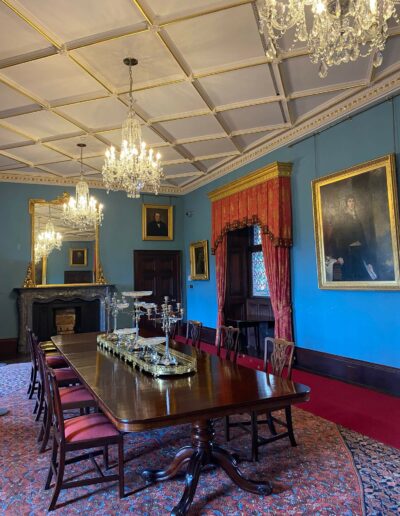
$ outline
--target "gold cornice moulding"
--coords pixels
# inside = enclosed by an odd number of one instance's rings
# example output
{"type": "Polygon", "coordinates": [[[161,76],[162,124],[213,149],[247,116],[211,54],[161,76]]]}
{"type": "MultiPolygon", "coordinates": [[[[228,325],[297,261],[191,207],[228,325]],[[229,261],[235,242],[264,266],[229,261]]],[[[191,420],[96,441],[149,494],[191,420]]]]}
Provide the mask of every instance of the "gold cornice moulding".
{"type": "Polygon", "coordinates": [[[222,186],[208,193],[209,199],[213,202],[224,198],[249,188],[263,183],[271,179],[278,177],[290,177],[292,170],[292,163],[274,162],[238,179],[222,186]]]}

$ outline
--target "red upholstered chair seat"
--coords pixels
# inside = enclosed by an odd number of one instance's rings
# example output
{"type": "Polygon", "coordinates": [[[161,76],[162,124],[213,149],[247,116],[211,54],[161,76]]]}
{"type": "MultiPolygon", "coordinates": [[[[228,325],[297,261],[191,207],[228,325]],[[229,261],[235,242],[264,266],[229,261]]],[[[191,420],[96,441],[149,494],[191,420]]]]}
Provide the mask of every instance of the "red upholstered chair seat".
{"type": "Polygon", "coordinates": [[[176,335],[174,339],[177,342],[185,344],[186,343],[186,339],[185,337],[180,335],[176,335]]]}
{"type": "Polygon", "coordinates": [[[51,355],[45,357],[46,364],[50,367],[54,369],[61,368],[66,368],[68,365],[64,358],[62,356],[58,355],[51,355]]]}
{"type": "Polygon", "coordinates": [[[76,417],[64,421],[65,431],[65,438],[67,443],[74,443],[88,440],[106,438],[120,435],[118,431],[105,415],[97,413],[90,414],[76,417]]]}
{"type": "Polygon", "coordinates": [[[70,407],[68,406],[76,407],[81,405],[86,407],[91,406],[95,406],[96,403],[93,397],[87,389],[81,385],[66,387],[61,387],[59,390],[62,407],[64,409],[70,407]]]}
{"type": "Polygon", "coordinates": [[[54,371],[57,383],[64,382],[74,382],[78,383],[78,378],[73,370],[69,368],[63,368],[59,369],[55,369],[54,371]]]}

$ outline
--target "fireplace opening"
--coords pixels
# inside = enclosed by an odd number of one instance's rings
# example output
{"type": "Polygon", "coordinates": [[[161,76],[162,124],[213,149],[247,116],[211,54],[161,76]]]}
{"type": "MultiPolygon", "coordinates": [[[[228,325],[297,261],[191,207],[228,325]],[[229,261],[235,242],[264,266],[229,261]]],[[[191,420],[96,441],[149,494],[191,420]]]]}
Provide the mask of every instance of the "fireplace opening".
{"type": "Polygon", "coordinates": [[[34,332],[38,337],[40,341],[45,341],[58,334],[79,333],[91,332],[100,330],[100,299],[91,300],[73,299],[71,300],[55,300],[48,302],[34,302],[32,310],[32,327],[34,332]]]}
{"type": "Polygon", "coordinates": [[[57,335],[70,334],[75,333],[75,326],[77,318],[77,308],[75,307],[73,308],[57,308],[53,310],[54,315],[55,319],[55,324],[57,331],[57,335]]]}

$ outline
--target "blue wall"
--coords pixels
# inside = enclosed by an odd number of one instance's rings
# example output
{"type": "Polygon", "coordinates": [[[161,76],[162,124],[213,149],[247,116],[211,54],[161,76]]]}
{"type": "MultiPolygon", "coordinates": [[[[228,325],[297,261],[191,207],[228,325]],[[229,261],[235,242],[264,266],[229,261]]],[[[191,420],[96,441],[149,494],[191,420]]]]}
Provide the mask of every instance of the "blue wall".
{"type": "MultiPolygon", "coordinates": [[[[400,164],[398,151],[400,142],[397,130],[400,125],[400,97],[395,97],[394,108],[396,127],[394,132],[391,101],[385,102],[297,144],[277,150],[185,196],[184,210],[193,212],[191,217],[185,217],[184,242],[186,251],[191,241],[206,239],[211,241],[211,222],[210,203],[206,193],[218,187],[274,161],[293,162],[292,188],[293,200],[293,231],[294,243],[291,256],[294,333],[296,346],[400,368],[400,291],[331,291],[318,289],[312,207],[311,180],[386,154],[396,152],[397,163],[400,164]]],[[[203,325],[215,327],[217,310],[215,276],[215,258],[210,256],[210,281],[186,281],[188,317],[203,321],[203,325]]],[[[186,255],[186,271],[190,270],[188,253],[186,255]]]]}
{"type": "Polygon", "coordinates": [[[61,249],[52,251],[47,260],[47,270],[46,279],[48,284],[60,284],[64,283],[64,271],[75,271],[90,270],[94,272],[94,251],[95,245],[94,241],[63,241],[61,249]],[[70,249],[87,249],[87,265],[73,266],[70,265],[70,249]]]}
{"type": "MultiPolygon", "coordinates": [[[[189,281],[189,242],[211,238],[211,214],[207,192],[274,161],[293,162],[293,175],[292,180],[294,239],[292,254],[292,285],[295,340],[297,346],[372,362],[400,367],[400,291],[326,291],[318,289],[310,180],[395,151],[399,166],[400,96],[394,99],[396,129],[394,135],[391,102],[385,102],[297,144],[275,151],[184,197],[146,196],[141,200],[130,200],[122,193],[109,193],[102,190],[93,192],[105,206],[105,217],[100,232],[100,254],[106,278],[121,290],[133,289],[133,249],[173,249],[184,250],[184,290],[188,318],[202,320],[204,325],[215,327],[217,312],[214,257],[210,257],[210,281],[189,281]],[[168,242],[143,241],[141,234],[141,202],[174,205],[174,241],[168,242]],[[188,211],[192,212],[191,218],[184,215],[188,211]]],[[[0,339],[17,337],[16,297],[12,289],[22,285],[30,255],[30,219],[28,213],[28,198],[53,199],[62,193],[66,188],[32,185],[0,183],[0,221],[1,233],[0,264],[0,339]]]]}
{"type": "MultiPolygon", "coordinates": [[[[183,198],[177,197],[143,195],[142,199],[129,199],[123,192],[112,192],[108,195],[104,190],[92,190],[97,199],[104,204],[104,220],[100,230],[100,255],[106,279],[120,290],[133,290],[133,250],[138,249],[158,249],[183,250],[182,242],[183,226],[183,198]],[[147,204],[174,204],[174,241],[142,241],[142,206],[143,202],[147,204]]],[[[1,230],[0,263],[0,339],[15,338],[18,333],[16,296],[12,289],[22,286],[31,252],[31,227],[28,204],[30,198],[43,198],[47,200],[55,199],[65,191],[72,194],[73,188],[5,183],[0,183],[0,226],[1,230]]]]}

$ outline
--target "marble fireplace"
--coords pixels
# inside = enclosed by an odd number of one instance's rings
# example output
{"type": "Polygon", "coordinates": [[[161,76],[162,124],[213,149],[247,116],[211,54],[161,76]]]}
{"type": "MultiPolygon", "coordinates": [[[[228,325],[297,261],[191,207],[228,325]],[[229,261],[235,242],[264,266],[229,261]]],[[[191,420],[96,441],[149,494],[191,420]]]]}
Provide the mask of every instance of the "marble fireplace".
{"type": "Polygon", "coordinates": [[[60,333],[59,314],[64,313],[74,314],[69,330],[78,333],[90,331],[104,331],[106,323],[105,302],[106,296],[110,296],[114,290],[114,285],[104,285],[90,284],[86,285],[64,285],[44,287],[20,288],[15,289],[18,295],[19,333],[18,340],[18,353],[28,353],[26,338],[26,326],[38,334],[39,340],[47,340],[53,335],[60,333]]]}

